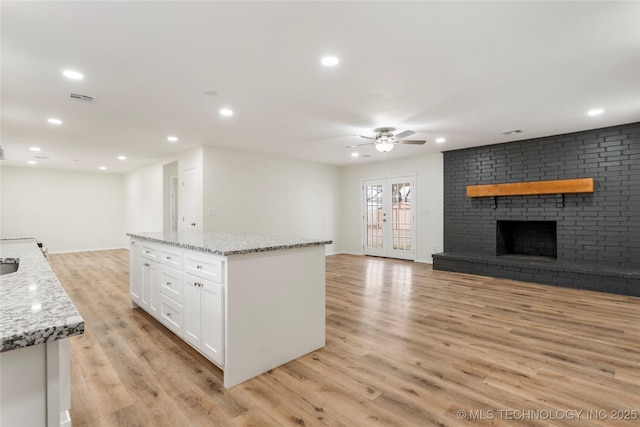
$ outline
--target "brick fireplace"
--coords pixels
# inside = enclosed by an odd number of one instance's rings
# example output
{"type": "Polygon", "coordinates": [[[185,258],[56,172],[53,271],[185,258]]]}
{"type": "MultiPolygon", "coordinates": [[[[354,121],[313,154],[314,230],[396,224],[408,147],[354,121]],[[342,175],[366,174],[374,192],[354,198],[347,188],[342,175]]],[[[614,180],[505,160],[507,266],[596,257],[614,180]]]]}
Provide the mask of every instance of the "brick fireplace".
{"type": "Polygon", "coordinates": [[[444,253],[434,254],[434,269],[460,272],[636,296],[640,296],[640,122],[624,125],[529,140],[444,152],[444,253]],[[501,196],[495,197],[467,197],[467,186],[569,179],[593,178],[593,192],[501,196]]]}

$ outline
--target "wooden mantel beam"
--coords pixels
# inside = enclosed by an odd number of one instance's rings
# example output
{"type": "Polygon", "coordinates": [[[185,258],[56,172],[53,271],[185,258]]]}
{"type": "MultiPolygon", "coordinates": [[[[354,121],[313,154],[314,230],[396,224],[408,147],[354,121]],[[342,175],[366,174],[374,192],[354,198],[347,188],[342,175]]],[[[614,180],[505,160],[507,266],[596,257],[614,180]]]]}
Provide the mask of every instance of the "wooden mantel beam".
{"type": "Polygon", "coordinates": [[[480,197],[503,196],[526,195],[556,194],[573,193],[590,193],[594,191],[594,183],[593,178],[583,178],[581,179],[573,179],[557,180],[511,183],[467,186],[467,197],[480,197]]]}

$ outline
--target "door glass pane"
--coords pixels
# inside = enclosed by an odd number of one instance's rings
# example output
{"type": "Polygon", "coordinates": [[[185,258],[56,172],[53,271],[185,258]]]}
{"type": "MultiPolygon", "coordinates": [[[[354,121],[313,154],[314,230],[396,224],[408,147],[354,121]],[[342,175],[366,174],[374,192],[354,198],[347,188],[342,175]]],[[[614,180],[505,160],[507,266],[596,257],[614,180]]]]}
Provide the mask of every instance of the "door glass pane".
{"type": "Polygon", "coordinates": [[[383,185],[373,185],[365,187],[366,194],[367,226],[367,248],[383,248],[383,215],[382,211],[383,207],[383,185]]]}
{"type": "Polygon", "coordinates": [[[411,251],[411,200],[411,183],[394,183],[392,186],[392,225],[393,249],[400,251],[411,251]]]}

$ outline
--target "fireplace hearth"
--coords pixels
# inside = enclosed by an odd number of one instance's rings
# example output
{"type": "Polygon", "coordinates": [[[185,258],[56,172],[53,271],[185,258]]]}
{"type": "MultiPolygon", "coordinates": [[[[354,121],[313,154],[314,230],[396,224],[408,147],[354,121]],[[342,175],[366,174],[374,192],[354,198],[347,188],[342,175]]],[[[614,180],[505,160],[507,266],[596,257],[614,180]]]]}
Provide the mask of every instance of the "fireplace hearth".
{"type": "Polygon", "coordinates": [[[557,242],[556,221],[525,221],[497,220],[496,245],[496,256],[503,256],[526,257],[548,259],[557,259],[557,242]]]}

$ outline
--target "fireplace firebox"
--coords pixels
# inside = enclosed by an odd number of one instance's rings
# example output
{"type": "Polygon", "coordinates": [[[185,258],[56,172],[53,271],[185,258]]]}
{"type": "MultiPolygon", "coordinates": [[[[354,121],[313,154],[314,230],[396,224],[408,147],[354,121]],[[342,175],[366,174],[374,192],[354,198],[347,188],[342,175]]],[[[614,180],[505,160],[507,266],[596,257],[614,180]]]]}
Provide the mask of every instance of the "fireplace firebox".
{"type": "Polygon", "coordinates": [[[525,221],[497,220],[497,234],[496,255],[501,256],[510,256],[533,257],[552,259],[557,259],[557,244],[556,221],[525,221]]]}

